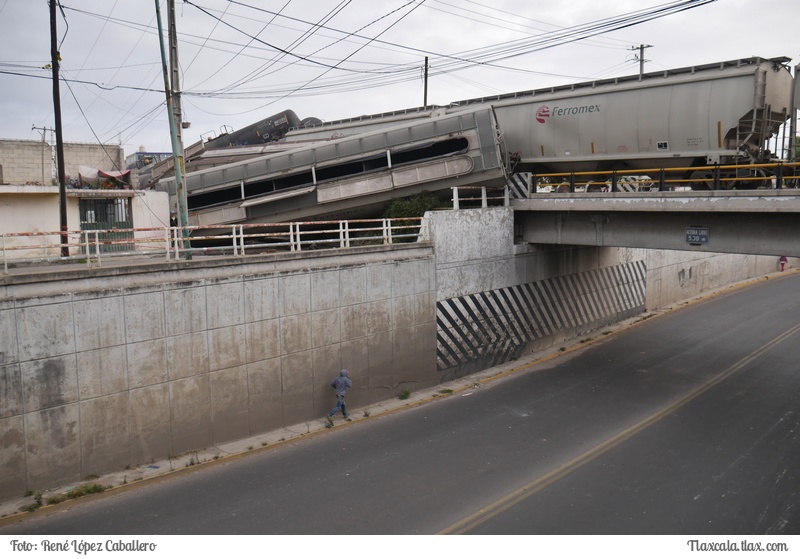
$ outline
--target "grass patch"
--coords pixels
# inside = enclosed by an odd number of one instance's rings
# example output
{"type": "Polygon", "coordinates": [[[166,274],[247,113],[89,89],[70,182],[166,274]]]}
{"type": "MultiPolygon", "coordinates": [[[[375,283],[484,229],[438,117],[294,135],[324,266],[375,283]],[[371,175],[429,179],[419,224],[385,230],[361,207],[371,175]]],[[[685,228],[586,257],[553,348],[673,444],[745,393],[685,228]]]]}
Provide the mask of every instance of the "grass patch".
{"type": "MultiPolygon", "coordinates": [[[[25,512],[33,512],[37,510],[42,506],[42,502],[43,498],[41,492],[37,492],[34,496],[34,503],[30,504],[31,505],[21,507],[20,511],[21,510],[25,512]]],[[[27,494],[29,493],[33,494],[30,491],[26,493],[26,496],[31,496],[27,494]]]]}
{"type": "Polygon", "coordinates": [[[99,484],[87,484],[62,494],[56,495],[47,499],[47,503],[51,505],[60,503],[67,500],[76,499],[88,495],[105,492],[105,487],[99,484]]]}
{"type": "Polygon", "coordinates": [[[441,394],[452,394],[454,390],[450,389],[442,389],[438,391],[441,394]]]}
{"type": "Polygon", "coordinates": [[[409,398],[411,393],[411,392],[407,390],[403,390],[398,394],[398,398],[401,400],[405,400],[409,398]]]}

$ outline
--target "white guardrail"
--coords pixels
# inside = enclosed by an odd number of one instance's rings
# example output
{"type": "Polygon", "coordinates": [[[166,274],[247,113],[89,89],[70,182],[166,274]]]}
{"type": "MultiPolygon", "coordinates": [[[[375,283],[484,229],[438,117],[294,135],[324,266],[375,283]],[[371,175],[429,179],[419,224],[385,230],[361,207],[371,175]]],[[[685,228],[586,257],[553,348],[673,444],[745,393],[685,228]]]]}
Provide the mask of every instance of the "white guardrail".
{"type": "Polygon", "coordinates": [[[321,221],[278,223],[167,227],[19,233],[1,233],[0,238],[4,272],[8,273],[9,267],[42,263],[86,262],[87,267],[102,265],[102,260],[122,257],[161,256],[167,261],[189,258],[193,255],[218,256],[241,256],[283,251],[287,252],[411,242],[428,238],[421,218],[393,218],[338,221],[321,221]]]}

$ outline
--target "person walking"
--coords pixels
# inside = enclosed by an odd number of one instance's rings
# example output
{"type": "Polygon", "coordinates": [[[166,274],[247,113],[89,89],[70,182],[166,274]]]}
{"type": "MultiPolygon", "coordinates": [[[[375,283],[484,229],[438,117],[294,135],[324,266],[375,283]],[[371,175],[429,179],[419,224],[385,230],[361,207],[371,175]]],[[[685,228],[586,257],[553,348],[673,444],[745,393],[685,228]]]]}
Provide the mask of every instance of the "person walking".
{"type": "Polygon", "coordinates": [[[340,408],[345,420],[351,421],[346,409],[345,397],[348,389],[352,387],[352,381],[349,377],[349,371],[346,369],[342,369],[337,377],[331,381],[330,386],[335,390],[337,398],[337,402],[333,409],[327,414],[327,420],[329,424],[333,424],[333,417],[340,408]]]}

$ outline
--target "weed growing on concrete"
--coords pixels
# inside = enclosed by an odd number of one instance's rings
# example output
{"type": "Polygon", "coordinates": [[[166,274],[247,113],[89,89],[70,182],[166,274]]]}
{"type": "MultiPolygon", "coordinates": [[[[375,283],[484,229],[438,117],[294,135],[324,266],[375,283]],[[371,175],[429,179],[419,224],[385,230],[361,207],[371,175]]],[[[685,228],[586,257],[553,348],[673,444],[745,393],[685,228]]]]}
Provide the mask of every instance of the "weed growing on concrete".
{"type": "Polygon", "coordinates": [[[561,352],[563,352],[567,349],[564,347],[560,347],[559,350],[561,352]]]}
{"type": "Polygon", "coordinates": [[[269,444],[265,441],[261,443],[262,448],[263,447],[265,447],[269,444]]]}
{"type": "Polygon", "coordinates": [[[64,493],[48,498],[47,503],[51,505],[60,503],[72,499],[77,499],[77,498],[92,494],[100,493],[104,492],[106,488],[99,484],[87,484],[64,493]]]}
{"type": "Polygon", "coordinates": [[[30,505],[26,506],[21,509],[26,512],[33,512],[38,509],[42,506],[42,496],[41,492],[37,492],[34,496],[34,502],[30,505]]]}
{"type": "Polygon", "coordinates": [[[403,391],[399,393],[398,397],[400,400],[404,400],[408,399],[411,393],[407,390],[403,390],[403,391]]]}
{"type": "Polygon", "coordinates": [[[253,445],[249,445],[247,448],[247,450],[253,450],[254,446],[253,448],[253,445]]]}
{"type": "Polygon", "coordinates": [[[99,479],[99,477],[97,474],[91,473],[85,477],[86,482],[87,481],[89,481],[99,479]]]}
{"type": "Polygon", "coordinates": [[[442,389],[438,391],[441,394],[452,394],[454,390],[450,389],[442,389]]]}
{"type": "Polygon", "coordinates": [[[27,490],[24,495],[24,497],[28,497],[33,496],[33,491],[29,490],[27,490]]]}
{"type": "Polygon", "coordinates": [[[123,480],[122,485],[126,485],[128,483],[127,476],[124,476],[123,480]]]}
{"type": "Polygon", "coordinates": [[[363,415],[364,418],[366,418],[370,416],[370,411],[368,410],[364,410],[363,415]]]}
{"type": "Polygon", "coordinates": [[[328,429],[332,428],[334,424],[333,420],[330,416],[326,418],[325,427],[327,429],[328,429]]]}

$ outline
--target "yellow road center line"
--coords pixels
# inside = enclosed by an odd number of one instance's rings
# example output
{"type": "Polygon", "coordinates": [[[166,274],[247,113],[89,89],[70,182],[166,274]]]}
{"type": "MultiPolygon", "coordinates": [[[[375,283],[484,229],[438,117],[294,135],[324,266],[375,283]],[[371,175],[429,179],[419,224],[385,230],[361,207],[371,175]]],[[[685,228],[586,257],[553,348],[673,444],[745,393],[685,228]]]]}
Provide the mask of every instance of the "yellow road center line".
{"type": "Polygon", "coordinates": [[[647,418],[632,426],[526,485],[439,532],[440,535],[466,533],[575,471],[674,412],[741,369],[760,356],[793,335],[800,331],[800,323],[737,362],[688,393],[647,418]]]}

